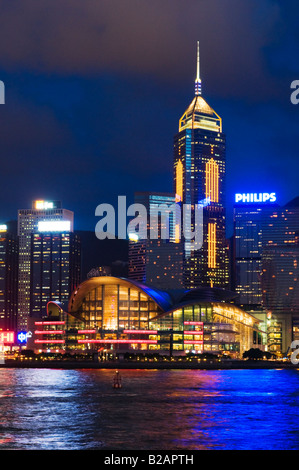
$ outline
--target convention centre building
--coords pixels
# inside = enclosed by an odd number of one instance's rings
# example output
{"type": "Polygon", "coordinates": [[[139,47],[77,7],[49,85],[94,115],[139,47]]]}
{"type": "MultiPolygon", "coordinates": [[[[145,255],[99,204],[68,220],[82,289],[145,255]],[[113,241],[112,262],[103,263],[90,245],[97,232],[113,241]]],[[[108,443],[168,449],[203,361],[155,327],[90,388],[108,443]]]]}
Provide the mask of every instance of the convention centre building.
{"type": "Polygon", "coordinates": [[[211,353],[233,357],[242,357],[243,352],[253,347],[263,348],[263,333],[260,328],[259,320],[233,304],[233,293],[217,288],[196,288],[189,290],[160,291],[131,280],[107,276],[92,277],[81,283],[71,296],[67,305],[52,301],[48,302],[45,316],[40,318],[31,318],[30,328],[31,332],[27,347],[39,351],[52,351],[74,353],[87,353],[104,351],[115,354],[130,352],[141,352],[178,355],[183,355],[190,352],[201,353],[211,353]]]}

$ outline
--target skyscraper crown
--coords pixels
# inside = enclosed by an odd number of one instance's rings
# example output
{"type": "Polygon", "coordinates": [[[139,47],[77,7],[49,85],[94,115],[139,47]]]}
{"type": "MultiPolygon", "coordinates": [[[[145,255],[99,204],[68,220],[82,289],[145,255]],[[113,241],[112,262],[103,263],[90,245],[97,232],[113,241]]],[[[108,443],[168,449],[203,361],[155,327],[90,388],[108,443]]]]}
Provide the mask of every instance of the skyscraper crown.
{"type": "Polygon", "coordinates": [[[186,129],[193,129],[197,128],[214,131],[215,132],[222,132],[222,120],[220,117],[204,99],[201,95],[202,91],[202,83],[200,75],[200,64],[199,41],[197,43],[197,66],[195,84],[195,96],[189,106],[184,113],[179,122],[179,131],[186,129]]]}

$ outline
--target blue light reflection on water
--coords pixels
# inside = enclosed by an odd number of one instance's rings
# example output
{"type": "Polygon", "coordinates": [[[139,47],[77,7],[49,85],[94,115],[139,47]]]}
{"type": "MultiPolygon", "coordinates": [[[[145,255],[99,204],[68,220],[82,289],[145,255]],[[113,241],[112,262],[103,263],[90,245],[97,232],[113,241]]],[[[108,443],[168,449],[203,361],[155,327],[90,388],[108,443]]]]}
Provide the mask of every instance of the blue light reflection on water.
{"type": "Polygon", "coordinates": [[[112,387],[113,370],[8,369],[0,369],[0,449],[61,449],[186,450],[209,449],[299,449],[299,370],[228,370],[224,371],[158,370],[121,370],[124,387],[116,391],[112,387]]]}

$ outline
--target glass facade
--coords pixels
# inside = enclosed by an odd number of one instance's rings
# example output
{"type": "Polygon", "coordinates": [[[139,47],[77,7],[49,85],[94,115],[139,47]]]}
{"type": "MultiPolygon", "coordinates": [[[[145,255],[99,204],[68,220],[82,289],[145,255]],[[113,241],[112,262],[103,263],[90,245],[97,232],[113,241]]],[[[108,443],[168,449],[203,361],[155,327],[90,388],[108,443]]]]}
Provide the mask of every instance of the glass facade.
{"type": "Polygon", "coordinates": [[[31,274],[31,295],[30,316],[41,317],[46,314],[46,306],[48,301],[67,302],[75,287],[79,285],[81,273],[80,266],[81,257],[80,240],[76,234],[69,232],[53,233],[32,233],[31,244],[31,264],[30,268],[31,274]]]}
{"type": "Polygon", "coordinates": [[[184,266],[183,283],[185,288],[192,288],[202,286],[210,286],[227,288],[229,283],[228,264],[228,258],[225,229],[226,224],[225,205],[226,140],[222,130],[222,120],[200,95],[196,95],[179,122],[179,131],[174,138],[174,190],[183,205],[190,205],[193,210],[193,216],[191,220],[191,230],[196,229],[196,222],[194,216],[195,205],[207,200],[203,212],[203,244],[201,249],[195,249],[190,241],[184,241],[184,266]]]}
{"type": "Polygon", "coordinates": [[[87,327],[95,326],[102,330],[103,336],[106,332],[116,331],[124,329],[140,330],[141,329],[148,330],[150,319],[157,316],[162,311],[153,299],[147,295],[140,289],[120,282],[113,284],[103,284],[89,291],[84,298],[78,312],[79,316],[83,319],[87,327]]]}
{"type": "Polygon", "coordinates": [[[248,206],[238,206],[234,208],[234,257],[235,279],[235,291],[239,294],[238,301],[239,305],[261,306],[262,300],[261,284],[260,279],[262,268],[262,221],[263,209],[260,207],[248,206]]]}
{"type": "Polygon", "coordinates": [[[299,277],[299,203],[297,200],[297,205],[291,203],[283,207],[277,208],[265,217],[263,228],[263,248],[262,271],[261,284],[262,282],[262,293],[264,306],[273,313],[288,313],[299,314],[299,285],[298,281],[299,277]]]}
{"type": "MultiPolygon", "coordinates": [[[[48,316],[59,316],[59,320],[64,322],[64,335],[58,338],[52,329],[48,334],[43,328],[44,334],[40,332],[34,347],[58,347],[56,343],[50,342],[58,339],[66,341],[61,343],[65,349],[74,349],[96,351],[103,349],[110,351],[149,351],[170,354],[185,354],[190,351],[203,352],[239,357],[251,347],[262,347],[258,320],[242,310],[226,302],[196,301],[192,290],[193,301],[188,303],[185,298],[182,306],[171,298],[166,292],[158,291],[128,280],[102,276],[90,279],[81,284],[71,296],[67,313],[54,303],[48,304],[48,316]]],[[[185,290],[180,293],[184,296],[185,290]]]]}
{"type": "Polygon", "coordinates": [[[235,290],[239,294],[238,303],[244,309],[259,317],[263,315],[262,310],[268,316],[267,323],[268,351],[275,353],[286,353],[292,341],[298,337],[299,311],[299,263],[299,201],[296,199],[282,207],[275,204],[239,204],[235,206],[234,215],[235,230],[234,235],[234,264],[235,290]]]}
{"type": "Polygon", "coordinates": [[[262,346],[261,339],[261,335],[258,335],[258,323],[256,319],[242,310],[231,305],[222,303],[203,302],[198,304],[189,305],[165,314],[151,322],[151,327],[156,328],[159,332],[159,343],[160,348],[189,351],[190,350],[201,352],[210,352],[220,354],[227,354],[238,357],[253,346],[253,339],[255,335],[259,338],[259,345],[262,346]]]}
{"type": "Polygon", "coordinates": [[[39,221],[55,221],[66,220],[70,221],[71,227],[71,231],[73,231],[73,212],[61,208],[61,201],[33,201],[31,209],[23,209],[18,211],[18,226],[19,248],[19,268],[18,291],[18,330],[27,330],[28,319],[30,315],[31,293],[31,237],[33,233],[37,232],[39,221]]]}
{"type": "Polygon", "coordinates": [[[174,194],[162,193],[144,193],[135,193],[135,203],[143,205],[146,209],[148,217],[147,226],[147,235],[146,239],[135,239],[130,236],[129,243],[129,278],[160,289],[169,289],[182,288],[183,284],[183,247],[181,243],[176,241],[176,202],[174,194]]]}

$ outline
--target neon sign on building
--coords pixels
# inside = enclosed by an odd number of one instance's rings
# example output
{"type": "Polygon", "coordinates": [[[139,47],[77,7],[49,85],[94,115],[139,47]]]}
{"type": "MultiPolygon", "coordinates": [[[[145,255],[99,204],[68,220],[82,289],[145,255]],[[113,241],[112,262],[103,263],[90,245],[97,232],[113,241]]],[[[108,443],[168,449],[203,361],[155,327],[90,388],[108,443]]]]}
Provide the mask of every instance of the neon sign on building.
{"type": "Polygon", "coordinates": [[[0,331],[0,343],[9,344],[13,344],[14,342],[14,332],[12,331],[0,331]]]}
{"type": "Polygon", "coordinates": [[[272,203],[276,202],[277,198],[276,193],[272,192],[273,193],[239,193],[235,194],[235,202],[238,203],[272,203]]]}
{"type": "Polygon", "coordinates": [[[36,201],[35,202],[35,208],[40,210],[44,210],[53,209],[54,207],[54,203],[51,201],[38,200],[36,201]]]}

